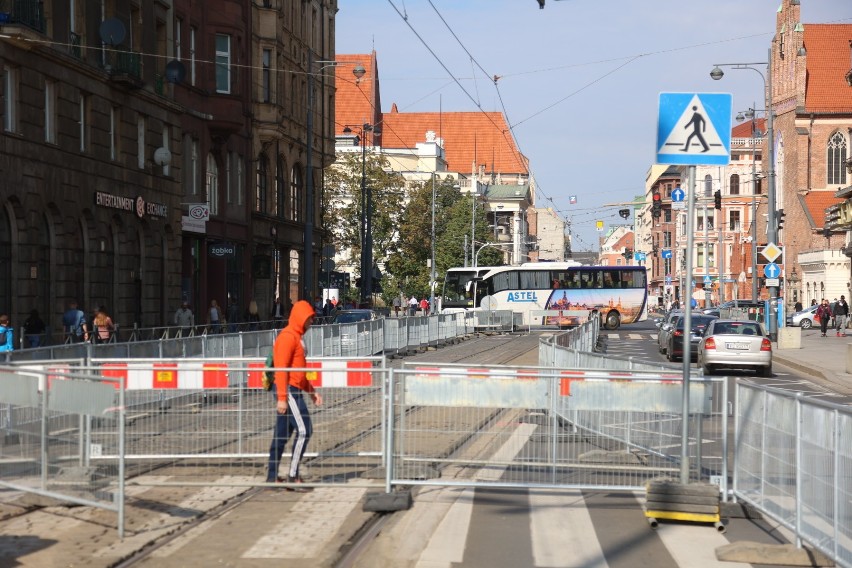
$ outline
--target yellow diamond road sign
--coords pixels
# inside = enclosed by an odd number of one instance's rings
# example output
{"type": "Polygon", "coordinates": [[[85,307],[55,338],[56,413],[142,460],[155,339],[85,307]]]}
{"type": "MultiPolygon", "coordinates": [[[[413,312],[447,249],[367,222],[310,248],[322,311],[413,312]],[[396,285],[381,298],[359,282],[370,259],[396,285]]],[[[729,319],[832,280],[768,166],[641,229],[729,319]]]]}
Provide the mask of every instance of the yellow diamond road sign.
{"type": "Polygon", "coordinates": [[[764,247],[762,251],[762,255],[770,262],[773,262],[782,254],[783,250],[773,243],[769,243],[768,245],[764,247]]]}

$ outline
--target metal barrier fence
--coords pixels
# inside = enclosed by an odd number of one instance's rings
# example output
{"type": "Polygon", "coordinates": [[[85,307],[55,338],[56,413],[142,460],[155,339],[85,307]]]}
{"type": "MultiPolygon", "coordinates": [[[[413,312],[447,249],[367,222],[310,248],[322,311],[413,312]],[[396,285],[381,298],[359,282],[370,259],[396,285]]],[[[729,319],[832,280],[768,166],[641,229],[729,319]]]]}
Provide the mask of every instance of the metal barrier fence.
{"type": "MultiPolygon", "coordinates": [[[[462,365],[405,363],[402,370],[390,373],[389,397],[391,464],[388,470],[388,485],[452,485],[506,487],[539,487],[642,491],[647,480],[663,476],[675,476],[679,472],[681,457],[681,382],[677,375],[611,373],[601,370],[562,370],[500,366],[468,368],[462,365]]],[[[724,486],[727,466],[725,378],[694,383],[691,390],[692,408],[689,447],[692,480],[711,480],[724,486]]]]}
{"type": "Polygon", "coordinates": [[[3,426],[0,448],[0,486],[11,489],[116,512],[118,516],[119,536],[123,538],[125,473],[124,448],[124,390],[117,380],[102,377],[83,369],[52,369],[44,371],[19,367],[0,367],[0,422],[3,426]],[[116,457],[107,464],[97,466],[98,446],[94,441],[101,435],[107,435],[117,441],[116,457]]]}
{"type": "MultiPolygon", "coordinates": [[[[447,342],[473,333],[479,317],[475,311],[461,313],[379,319],[370,321],[342,324],[315,325],[308,329],[304,339],[309,355],[316,357],[326,356],[369,357],[385,353],[392,354],[409,352],[447,342]]],[[[145,341],[98,343],[72,343],[19,350],[0,354],[0,362],[16,363],[26,361],[109,358],[132,359],[190,357],[227,357],[266,356],[280,330],[276,328],[232,333],[193,335],[186,337],[163,338],[145,341]]]]}
{"type": "Polygon", "coordinates": [[[852,445],[848,439],[852,428],[852,410],[789,392],[740,380],[736,392],[736,433],[733,488],[735,497],[751,504],[796,534],[798,547],[803,539],[831,558],[840,566],[852,567],[852,445]]]}

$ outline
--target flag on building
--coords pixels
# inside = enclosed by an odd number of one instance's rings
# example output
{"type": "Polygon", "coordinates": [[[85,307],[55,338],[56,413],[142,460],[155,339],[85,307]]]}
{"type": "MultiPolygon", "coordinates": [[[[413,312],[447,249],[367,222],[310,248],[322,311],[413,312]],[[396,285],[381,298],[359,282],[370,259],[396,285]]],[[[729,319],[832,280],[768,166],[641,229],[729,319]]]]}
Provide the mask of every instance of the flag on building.
{"type": "Polygon", "coordinates": [[[569,203],[572,204],[576,204],[577,202],[577,197],[574,195],[573,195],[569,197],[569,203]]]}

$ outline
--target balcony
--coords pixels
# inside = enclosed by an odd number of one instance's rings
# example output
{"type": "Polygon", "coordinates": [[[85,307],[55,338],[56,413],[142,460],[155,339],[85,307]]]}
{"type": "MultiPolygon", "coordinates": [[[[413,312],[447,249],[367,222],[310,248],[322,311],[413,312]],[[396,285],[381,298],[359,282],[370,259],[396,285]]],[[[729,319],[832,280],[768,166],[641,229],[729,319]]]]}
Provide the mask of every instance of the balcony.
{"type": "Polygon", "coordinates": [[[24,26],[43,34],[46,28],[43,7],[43,2],[40,0],[0,0],[0,26],[24,26]]]}
{"type": "Polygon", "coordinates": [[[115,50],[108,50],[104,52],[104,68],[110,75],[112,81],[123,84],[131,88],[141,88],[144,83],[141,77],[141,54],[136,52],[126,51],[119,48],[115,50]]]}

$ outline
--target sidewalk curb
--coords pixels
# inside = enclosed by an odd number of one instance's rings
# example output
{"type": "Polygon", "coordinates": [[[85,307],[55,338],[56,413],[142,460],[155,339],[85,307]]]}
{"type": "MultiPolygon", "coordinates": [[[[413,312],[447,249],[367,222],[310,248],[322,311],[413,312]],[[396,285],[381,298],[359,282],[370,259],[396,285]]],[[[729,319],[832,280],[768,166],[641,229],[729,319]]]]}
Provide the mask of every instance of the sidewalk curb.
{"type": "Polygon", "coordinates": [[[777,350],[777,343],[774,347],[774,362],[808,376],[826,382],[833,388],[837,389],[840,394],[848,395],[852,394],[852,385],[848,381],[844,381],[833,372],[827,369],[807,365],[807,364],[779,354],[783,351],[799,351],[797,350],[777,350]]]}

